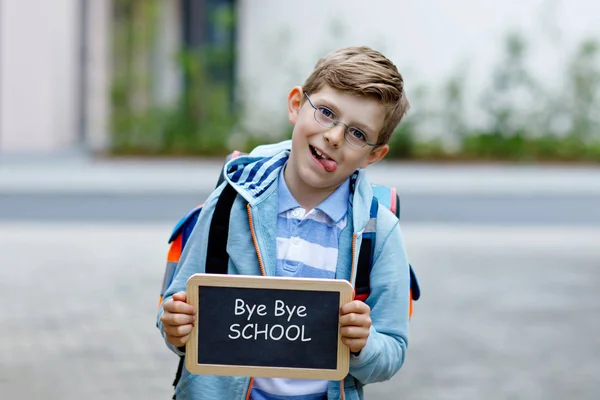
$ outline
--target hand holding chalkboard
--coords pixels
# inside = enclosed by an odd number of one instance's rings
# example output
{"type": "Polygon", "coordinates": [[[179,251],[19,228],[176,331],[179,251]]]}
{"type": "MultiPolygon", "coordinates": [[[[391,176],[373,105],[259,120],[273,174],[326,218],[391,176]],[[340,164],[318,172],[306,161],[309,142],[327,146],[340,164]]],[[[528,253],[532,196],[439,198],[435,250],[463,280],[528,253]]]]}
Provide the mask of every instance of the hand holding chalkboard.
{"type": "Polygon", "coordinates": [[[359,353],[365,346],[370,333],[370,328],[372,324],[370,317],[370,307],[365,303],[355,299],[354,301],[344,304],[341,309],[340,325],[341,327],[342,342],[354,353],[359,353]]]}
{"type": "MultiPolygon", "coordinates": [[[[189,279],[187,285],[188,305],[197,307],[197,312],[190,339],[186,347],[186,367],[190,372],[199,374],[302,378],[307,379],[341,379],[348,373],[349,349],[342,342],[340,326],[340,311],[342,306],[352,300],[353,293],[351,285],[347,281],[337,280],[298,278],[257,277],[226,275],[196,274],[189,279]]],[[[352,312],[350,318],[355,322],[356,314],[352,312]]],[[[349,330],[356,334],[355,326],[349,330]]]]}
{"type": "Polygon", "coordinates": [[[195,319],[196,310],[194,306],[186,303],[188,297],[184,291],[173,294],[172,298],[166,301],[163,306],[164,311],[161,317],[167,341],[173,345],[179,347],[184,346],[190,337],[195,319]]]}

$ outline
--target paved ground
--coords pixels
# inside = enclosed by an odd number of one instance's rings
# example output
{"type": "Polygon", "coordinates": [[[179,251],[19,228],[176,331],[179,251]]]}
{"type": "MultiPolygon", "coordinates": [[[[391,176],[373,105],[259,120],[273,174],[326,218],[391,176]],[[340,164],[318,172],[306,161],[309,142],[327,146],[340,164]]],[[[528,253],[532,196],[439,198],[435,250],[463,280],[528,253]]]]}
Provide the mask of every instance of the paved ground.
{"type": "MultiPolygon", "coordinates": [[[[416,306],[408,359],[401,373],[389,382],[368,387],[368,398],[381,400],[508,399],[599,399],[600,388],[600,169],[588,167],[488,166],[397,164],[382,163],[370,170],[373,180],[397,186],[403,194],[403,222],[410,258],[419,275],[424,294],[416,306]]],[[[217,161],[172,162],[106,161],[75,158],[68,160],[0,160],[0,390],[0,399],[50,400],[61,399],[169,399],[177,358],[166,349],[155,326],[156,301],[164,266],[166,239],[176,217],[213,187],[221,164],[217,161]],[[173,208],[173,215],[164,210],[167,201],[173,208]],[[93,209],[91,216],[81,211],[93,209]]]]}
{"type": "MultiPolygon", "coordinates": [[[[424,298],[416,304],[408,361],[400,374],[391,381],[368,388],[369,398],[382,400],[505,399],[600,399],[600,245],[600,228],[463,226],[408,224],[404,229],[411,259],[423,284],[424,298]]],[[[168,399],[176,359],[164,346],[153,322],[166,245],[165,238],[171,224],[137,224],[67,223],[41,224],[4,222],[0,224],[0,387],[1,399],[150,399],[168,399]]]]}
{"type": "MultiPolygon", "coordinates": [[[[203,201],[214,187],[222,165],[221,160],[177,161],[136,161],[132,160],[106,161],[74,158],[55,162],[44,160],[33,162],[0,161],[0,221],[28,221],[49,222],[79,221],[144,223],[149,221],[173,224],[185,211],[203,201]]],[[[374,182],[396,186],[401,195],[402,221],[413,223],[520,225],[574,225],[600,226],[600,168],[578,167],[422,164],[381,163],[369,168],[369,175],[374,182]]]]}
{"type": "MultiPolygon", "coordinates": [[[[401,198],[401,218],[403,222],[414,223],[519,225],[561,225],[600,226],[600,194],[573,195],[569,194],[486,194],[476,193],[452,194],[402,193],[401,198]]],[[[207,198],[209,193],[84,193],[43,193],[0,194],[0,221],[23,221],[54,222],[75,221],[104,222],[108,221],[133,223],[148,222],[162,222],[174,224],[186,212],[207,198]]]]}

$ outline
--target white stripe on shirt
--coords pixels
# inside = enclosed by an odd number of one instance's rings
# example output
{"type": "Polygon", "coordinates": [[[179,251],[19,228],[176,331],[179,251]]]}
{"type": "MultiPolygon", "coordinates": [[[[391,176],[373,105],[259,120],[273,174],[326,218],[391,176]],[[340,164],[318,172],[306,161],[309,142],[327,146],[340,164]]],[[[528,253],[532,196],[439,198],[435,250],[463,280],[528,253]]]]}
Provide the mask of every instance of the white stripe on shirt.
{"type": "Polygon", "coordinates": [[[338,249],[325,247],[304,240],[296,237],[290,238],[277,238],[277,258],[300,262],[315,268],[332,272],[336,272],[336,263],[338,255],[338,249]]]}

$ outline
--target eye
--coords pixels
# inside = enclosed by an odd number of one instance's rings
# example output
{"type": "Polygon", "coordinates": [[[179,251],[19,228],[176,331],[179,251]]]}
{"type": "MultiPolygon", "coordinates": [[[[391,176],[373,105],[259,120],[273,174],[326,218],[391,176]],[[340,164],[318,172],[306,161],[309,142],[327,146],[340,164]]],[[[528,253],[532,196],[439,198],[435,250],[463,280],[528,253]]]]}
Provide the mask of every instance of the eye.
{"type": "Polygon", "coordinates": [[[322,115],[324,117],[330,120],[335,120],[336,118],[336,117],[335,113],[331,110],[327,108],[322,106],[323,107],[319,107],[319,111],[322,115]]]}
{"type": "Polygon", "coordinates": [[[366,137],[365,133],[364,133],[358,129],[351,126],[347,132],[355,138],[361,141],[366,141],[367,137],[366,137]]]}

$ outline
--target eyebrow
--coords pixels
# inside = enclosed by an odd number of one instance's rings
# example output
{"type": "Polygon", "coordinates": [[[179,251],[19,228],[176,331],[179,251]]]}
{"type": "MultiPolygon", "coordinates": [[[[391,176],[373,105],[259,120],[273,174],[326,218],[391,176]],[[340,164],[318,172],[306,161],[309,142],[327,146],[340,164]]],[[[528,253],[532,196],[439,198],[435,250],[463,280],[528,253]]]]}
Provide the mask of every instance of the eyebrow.
{"type": "MultiPolygon", "coordinates": [[[[372,129],[366,125],[365,124],[353,122],[347,125],[353,127],[360,129],[361,131],[367,135],[368,135],[376,130],[372,129]]],[[[322,105],[332,109],[335,113],[339,120],[339,108],[336,106],[331,102],[326,99],[321,99],[316,102],[318,103],[319,101],[322,105]]]]}

